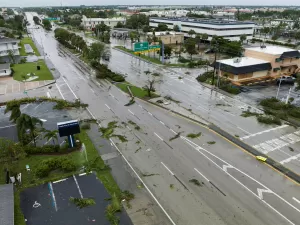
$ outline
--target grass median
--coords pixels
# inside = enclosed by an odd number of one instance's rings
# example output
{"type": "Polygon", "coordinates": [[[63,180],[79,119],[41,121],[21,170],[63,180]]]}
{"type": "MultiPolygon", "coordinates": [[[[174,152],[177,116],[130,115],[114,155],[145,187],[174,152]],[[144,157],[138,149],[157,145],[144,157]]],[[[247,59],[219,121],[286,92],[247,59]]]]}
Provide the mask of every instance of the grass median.
{"type": "MultiPolygon", "coordinates": [[[[123,91],[129,94],[129,92],[127,86],[129,86],[131,91],[134,96],[140,98],[145,99],[149,99],[148,92],[142,88],[135,86],[127,82],[123,82],[125,83],[118,83],[115,85],[123,91]]],[[[151,98],[159,97],[160,96],[152,92],[151,94],[151,98]]]]}
{"type": "Polygon", "coordinates": [[[13,68],[14,72],[13,77],[15,80],[22,81],[24,80],[24,78],[28,79],[32,76],[30,76],[27,75],[33,73],[34,75],[33,76],[36,76],[36,79],[32,79],[32,81],[51,80],[53,80],[53,78],[52,74],[45,63],[44,60],[38,60],[38,62],[29,62],[21,64],[14,64],[12,68],[13,68]],[[42,68],[39,70],[37,70],[37,65],[38,65],[42,68]]]}
{"type": "Polygon", "coordinates": [[[159,59],[150,57],[146,55],[141,54],[139,55],[134,54],[134,51],[133,51],[122,46],[116,46],[115,48],[122,50],[136,56],[149,61],[156,64],[162,64],[160,60],[159,59]]]}
{"type": "Polygon", "coordinates": [[[36,56],[40,56],[40,54],[32,39],[29,37],[24,37],[20,42],[21,49],[20,50],[20,54],[21,56],[25,56],[29,55],[25,52],[25,49],[24,44],[29,44],[32,48],[36,56]]]}

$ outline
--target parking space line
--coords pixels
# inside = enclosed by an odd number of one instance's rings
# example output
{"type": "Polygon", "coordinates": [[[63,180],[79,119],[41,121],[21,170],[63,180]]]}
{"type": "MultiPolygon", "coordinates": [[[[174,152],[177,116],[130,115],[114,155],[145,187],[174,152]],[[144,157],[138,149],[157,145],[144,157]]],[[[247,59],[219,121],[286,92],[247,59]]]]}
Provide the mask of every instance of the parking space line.
{"type": "Polygon", "coordinates": [[[65,99],[58,85],[56,84],[58,83],[55,83],[58,90],[60,94],[63,99],[64,101],[65,99]]]}
{"type": "Polygon", "coordinates": [[[74,174],[73,173],[73,177],[76,184],[78,190],[81,198],[83,198],[83,196],[80,188],[76,178],[74,174]]]}
{"type": "Polygon", "coordinates": [[[65,181],[66,180],[68,179],[66,178],[64,179],[63,179],[51,182],[53,183],[53,184],[65,181]]]}
{"type": "Polygon", "coordinates": [[[57,212],[57,209],[58,211],[55,195],[53,189],[52,183],[50,182],[49,181],[48,186],[50,193],[50,195],[52,199],[53,206],[57,212]]]}
{"type": "Polygon", "coordinates": [[[3,126],[5,127],[0,127],[0,129],[12,127],[17,125],[13,124],[13,125],[3,126]]]}
{"type": "Polygon", "coordinates": [[[292,199],[296,201],[296,202],[300,204],[300,200],[296,199],[298,198],[293,197],[292,199]]]}
{"type": "Polygon", "coordinates": [[[300,152],[299,154],[295,155],[281,161],[280,162],[281,164],[288,163],[293,160],[298,160],[296,159],[300,158],[300,152]]]}

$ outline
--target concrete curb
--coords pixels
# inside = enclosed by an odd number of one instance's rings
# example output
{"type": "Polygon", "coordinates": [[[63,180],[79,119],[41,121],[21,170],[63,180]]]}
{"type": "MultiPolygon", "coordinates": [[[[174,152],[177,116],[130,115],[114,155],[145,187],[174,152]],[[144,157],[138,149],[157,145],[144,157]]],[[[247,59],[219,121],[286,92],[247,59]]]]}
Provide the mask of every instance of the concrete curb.
{"type": "Polygon", "coordinates": [[[264,154],[259,152],[259,151],[245,143],[239,139],[233,136],[227,132],[218,127],[213,124],[211,124],[207,127],[210,129],[214,131],[223,137],[237,145],[243,149],[250,153],[254,156],[262,156],[268,159],[264,162],[267,164],[271,166],[280,172],[293,180],[298,183],[300,183],[300,175],[283,166],[283,165],[277,162],[271,158],[264,154]]]}
{"type": "Polygon", "coordinates": [[[56,82],[56,80],[53,81],[53,82],[43,85],[42,85],[38,87],[27,89],[24,91],[34,90],[44,87],[48,86],[49,85],[55,84],[56,82]]]}

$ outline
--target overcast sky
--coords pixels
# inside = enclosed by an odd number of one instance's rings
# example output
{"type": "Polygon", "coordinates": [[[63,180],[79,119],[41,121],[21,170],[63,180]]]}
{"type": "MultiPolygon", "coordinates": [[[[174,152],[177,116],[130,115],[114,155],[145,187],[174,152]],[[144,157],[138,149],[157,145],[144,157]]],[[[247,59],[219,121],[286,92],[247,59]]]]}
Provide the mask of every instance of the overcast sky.
{"type": "MultiPolygon", "coordinates": [[[[284,5],[300,5],[300,0],[284,0],[286,1],[278,0],[264,0],[266,1],[258,0],[242,0],[244,1],[238,0],[204,0],[198,1],[200,0],[188,0],[184,1],[176,0],[153,0],[149,1],[143,0],[111,0],[62,0],[62,6],[87,5],[123,5],[128,4],[132,5],[137,4],[149,4],[151,1],[151,5],[160,4],[168,5],[169,4],[174,5],[178,4],[200,5],[198,4],[204,5],[202,4],[209,5],[216,4],[216,5],[220,4],[235,5],[284,5]]],[[[61,4],[61,0],[0,0],[0,6],[15,7],[19,6],[23,7],[38,6],[57,6],[61,4]]]]}

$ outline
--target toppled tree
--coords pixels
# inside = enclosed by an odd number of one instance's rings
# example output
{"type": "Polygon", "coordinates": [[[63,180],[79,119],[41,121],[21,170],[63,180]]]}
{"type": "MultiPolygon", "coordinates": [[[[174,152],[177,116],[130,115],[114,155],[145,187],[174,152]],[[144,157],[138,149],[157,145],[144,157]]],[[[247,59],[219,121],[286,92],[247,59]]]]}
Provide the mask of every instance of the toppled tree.
{"type": "Polygon", "coordinates": [[[152,98],[151,97],[152,92],[155,92],[154,84],[156,83],[156,80],[154,79],[150,80],[147,80],[147,81],[146,85],[142,88],[147,91],[147,93],[148,97],[152,98]]]}

